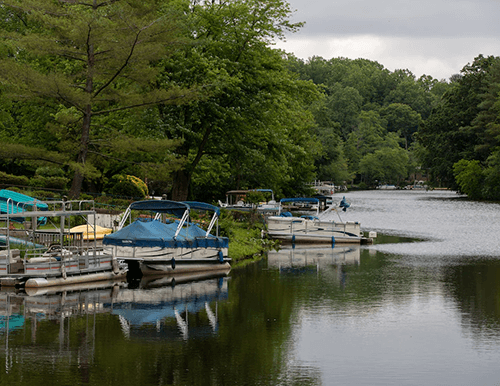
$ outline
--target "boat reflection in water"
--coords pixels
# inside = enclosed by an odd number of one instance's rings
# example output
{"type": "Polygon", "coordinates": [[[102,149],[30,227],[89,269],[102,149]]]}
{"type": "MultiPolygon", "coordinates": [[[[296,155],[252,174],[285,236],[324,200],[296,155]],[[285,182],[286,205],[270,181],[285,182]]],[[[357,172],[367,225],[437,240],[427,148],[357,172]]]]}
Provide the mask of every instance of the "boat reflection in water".
{"type": "Polygon", "coordinates": [[[218,330],[217,301],[228,299],[228,280],[227,275],[231,269],[227,269],[227,271],[210,273],[179,274],[175,276],[143,277],[135,289],[129,288],[119,291],[114,303],[112,313],[118,315],[122,326],[122,330],[126,337],[149,338],[167,338],[176,339],[180,336],[185,340],[195,335],[215,334],[218,330]],[[205,325],[189,325],[189,313],[198,314],[202,309],[206,311],[207,321],[205,325]]]}
{"type": "Polygon", "coordinates": [[[360,246],[356,245],[328,247],[315,245],[297,245],[294,247],[283,248],[277,251],[268,251],[268,267],[281,270],[279,272],[294,272],[308,268],[313,268],[318,271],[340,265],[347,264],[360,264],[360,246]]]}
{"type": "MultiPolygon", "coordinates": [[[[228,299],[227,280],[228,272],[173,275],[158,277],[151,277],[134,284],[122,280],[80,284],[76,285],[39,288],[27,288],[23,291],[11,289],[0,292],[0,336],[5,336],[5,343],[8,347],[10,334],[17,330],[29,331],[32,345],[42,338],[43,333],[38,331],[40,323],[44,320],[53,320],[59,323],[59,345],[69,344],[69,335],[71,320],[83,317],[89,325],[87,331],[95,331],[96,314],[118,315],[125,338],[150,336],[152,332],[157,334],[170,328],[167,335],[173,338],[186,339],[190,336],[190,327],[188,321],[188,313],[196,313],[202,310],[206,310],[208,328],[212,334],[217,331],[218,324],[217,313],[217,305],[211,302],[228,299]]],[[[95,336],[89,336],[89,341],[95,341],[95,336]]]]}

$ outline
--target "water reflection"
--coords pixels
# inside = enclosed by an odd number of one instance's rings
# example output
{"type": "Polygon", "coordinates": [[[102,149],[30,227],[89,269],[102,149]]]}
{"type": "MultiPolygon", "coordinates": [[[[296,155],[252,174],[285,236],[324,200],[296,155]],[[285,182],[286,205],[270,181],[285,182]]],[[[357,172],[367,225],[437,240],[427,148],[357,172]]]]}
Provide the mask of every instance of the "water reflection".
{"type": "Polygon", "coordinates": [[[126,337],[155,338],[162,338],[175,339],[179,337],[179,331],[183,339],[187,341],[188,337],[217,333],[218,329],[218,302],[228,300],[228,272],[192,274],[180,276],[156,277],[143,277],[138,287],[133,289],[128,288],[119,291],[114,300],[111,313],[119,316],[123,331],[126,337]],[[196,314],[205,309],[207,320],[206,326],[200,325],[190,326],[189,314],[196,314]],[[176,326],[172,325],[172,320],[176,320],[176,326]]]}
{"type": "Polygon", "coordinates": [[[21,291],[3,290],[0,294],[0,338],[4,344],[5,360],[4,374],[19,374],[28,380],[37,378],[36,370],[57,362],[63,366],[68,363],[77,362],[83,379],[88,379],[88,369],[95,356],[96,340],[96,327],[99,316],[109,313],[109,306],[119,290],[126,283],[111,281],[85,284],[55,289],[50,288],[21,291]]]}
{"type": "Polygon", "coordinates": [[[318,270],[342,264],[359,264],[360,260],[360,246],[344,246],[326,247],[319,245],[298,245],[294,247],[290,247],[269,251],[267,254],[268,268],[276,268],[282,271],[292,270],[304,267],[314,266],[318,270]]]}

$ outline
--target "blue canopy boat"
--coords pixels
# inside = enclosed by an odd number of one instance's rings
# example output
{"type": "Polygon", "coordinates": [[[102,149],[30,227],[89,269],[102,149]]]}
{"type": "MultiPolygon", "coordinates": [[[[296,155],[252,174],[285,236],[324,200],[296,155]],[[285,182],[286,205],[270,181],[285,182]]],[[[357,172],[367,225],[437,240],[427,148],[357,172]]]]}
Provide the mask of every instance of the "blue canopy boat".
{"type": "Polygon", "coordinates": [[[131,272],[138,268],[144,274],[153,274],[173,272],[190,272],[228,269],[230,260],[227,256],[229,243],[228,238],[210,234],[213,228],[217,229],[217,224],[220,211],[218,207],[203,202],[180,202],[165,200],[147,200],[132,203],[124,214],[116,232],[104,237],[103,244],[109,246],[113,246],[115,256],[126,261],[131,272]],[[207,230],[202,229],[198,224],[191,221],[190,214],[192,210],[213,212],[207,230]],[[132,210],[151,214],[150,218],[140,218],[132,222],[132,210]],[[167,214],[175,216],[175,218],[167,218],[167,214]],[[127,220],[132,223],[124,227],[127,220]]]}

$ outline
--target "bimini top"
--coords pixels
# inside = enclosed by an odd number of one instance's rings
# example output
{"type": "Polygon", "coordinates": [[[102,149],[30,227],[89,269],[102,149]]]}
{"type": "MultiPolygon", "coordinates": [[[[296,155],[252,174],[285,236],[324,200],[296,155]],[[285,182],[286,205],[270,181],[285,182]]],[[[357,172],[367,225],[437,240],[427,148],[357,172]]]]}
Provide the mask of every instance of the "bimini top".
{"type": "Polygon", "coordinates": [[[292,202],[305,203],[319,203],[319,199],[317,198],[304,198],[298,197],[300,198],[284,198],[280,200],[280,203],[289,202],[294,203],[292,202]]]}
{"type": "Polygon", "coordinates": [[[130,205],[130,209],[135,210],[147,210],[158,213],[171,213],[181,218],[186,209],[205,210],[215,212],[219,217],[220,213],[220,209],[213,205],[207,203],[192,201],[186,201],[182,202],[166,200],[146,200],[134,202],[130,205]]]}
{"type": "Polygon", "coordinates": [[[190,209],[211,211],[217,214],[217,216],[220,216],[220,210],[221,209],[216,206],[207,203],[192,201],[185,201],[183,203],[188,205],[190,209]]]}
{"type": "Polygon", "coordinates": [[[171,248],[186,247],[194,248],[201,247],[228,247],[228,239],[224,237],[218,237],[211,235],[207,236],[204,230],[194,224],[184,227],[178,232],[179,221],[177,220],[171,223],[163,223],[157,220],[147,221],[136,220],[131,224],[112,234],[104,236],[103,245],[111,245],[135,247],[173,247],[171,248]]]}
{"type": "Polygon", "coordinates": [[[146,200],[134,202],[128,207],[132,210],[146,210],[151,211],[157,213],[170,213],[175,215],[178,217],[182,217],[183,213],[190,207],[186,203],[174,201],[166,200],[146,200]]]}

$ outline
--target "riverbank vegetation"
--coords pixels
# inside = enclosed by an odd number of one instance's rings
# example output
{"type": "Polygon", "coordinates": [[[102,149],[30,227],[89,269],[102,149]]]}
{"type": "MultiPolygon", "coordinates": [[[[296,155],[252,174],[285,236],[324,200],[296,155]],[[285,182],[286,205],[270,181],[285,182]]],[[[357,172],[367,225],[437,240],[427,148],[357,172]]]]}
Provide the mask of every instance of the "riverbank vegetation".
{"type": "Polygon", "coordinates": [[[193,199],[217,203],[228,189],[272,188],[277,198],[310,194],[308,183],[319,179],[368,189],[384,183],[404,186],[422,180],[431,185],[457,189],[475,199],[500,199],[500,168],[498,142],[500,65],[497,57],[479,55],[458,74],[439,80],[427,75],[417,77],[406,69],[390,71],[381,64],[367,59],[321,58],[300,59],[272,47],[273,42],[301,28],[302,23],[291,23],[291,6],[280,0],[262,2],[255,0],[213,2],[180,0],[160,1],[144,0],[79,2],[6,0],[0,7],[0,166],[0,185],[75,197],[86,195],[133,199],[164,195],[175,200],[193,199]],[[131,182],[134,178],[144,181],[144,187],[131,182]]]}

